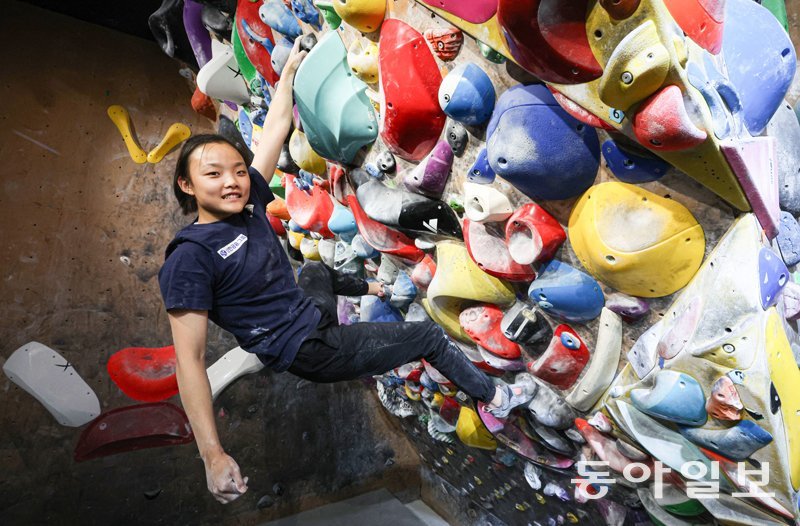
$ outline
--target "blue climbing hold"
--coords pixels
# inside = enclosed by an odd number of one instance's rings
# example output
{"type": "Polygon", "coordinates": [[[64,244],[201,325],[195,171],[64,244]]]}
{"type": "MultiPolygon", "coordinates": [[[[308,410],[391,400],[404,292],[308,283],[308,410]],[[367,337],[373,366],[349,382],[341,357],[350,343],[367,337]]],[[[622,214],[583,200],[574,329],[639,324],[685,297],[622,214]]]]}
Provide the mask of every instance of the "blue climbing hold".
{"type": "Polygon", "coordinates": [[[771,250],[767,248],[761,248],[759,255],[759,283],[760,287],[762,308],[765,310],[777,303],[778,296],[788,280],[790,274],[784,262],[771,250]]]}
{"type": "Polygon", "coordinates": [[[361,313],[361,322],[397,322],[404,321],[401,313],[387,301],[383,300],[376,296],[363,296],[360,303],[361,313]]]}
{"type": "Polygon", "coordinates": [[[664,176],[671,165],[656,156],[645,156],[632,153],[619,147],[615,141],[609,139],[602,144],[602,153],[608,167],[617,178],[626,183],[638,184],[657,180],[664,176]]]}
{"type": "Polygon", "coordinates": [[[392,287],[392,292],[390,300],[392,305],[399,309],[407,309],[417,296],[418,290],[407,273],[403,271],[399,271],[392,287]]]}
{"type": "Polygon", "coordinates": [[[790,212],[782,211],[780,217],[779,231],[777,237],[777,241],[781,255],[785,264],[788,266],[796,265],[800,260],[800,224],[790,212]]]}
{"type": "Polygon", "coordinates": [[[250,117],[249,113],[243,108],[239,108],[239,116],[237,124],[240,132],[244,140],[248,147],[252,149],[252,140],[253,124],[250,117]]]}
{"type": "Polygon", "coordinates": [[[303,228],[292,219],[290,219],[288,223],[288,227],[291,231],[299,233],[308,233],[309,231],[303,228]]]}
{"type": "Polygon", "coordinates": [[[329,230],[333,233],[338,235],[345,241],[349,242],[357,232],[357,225],[353,215],[349,208],[336,204],[327,225],[329,230]]]}
{"type": "Polygon", "coordinates": [[[281,37],[276,43],[270,57],[272,67],[276,74],[281,75],[283,69],[287,61],[293,46],[292,42],[286,38],[281,37]]]}
{"type": "Polygon", "coordinates": [[[291,0],[292,11],[298,19],[311,25],[318,30],[322,29],[319,12],[310,0],[291,0]]]}
{"type": "Polygon", "coordinates": [[[356,234],[351,241],[351,247],[358,258],[367,259],[375,258],[381,254],[364,240],[364,239],[360,234],[356,234]]]}
{"type": "Polygon", "coordinates": [[[491,184],[495,179],[495,174],[488,162],[486,148],[482,148],[479,152],[472,166],[467,174],[467,180],[474,183],[481,184],[491,184]]]}
{"type": "Polygon", "coordinates": [[[599,316],[604,304],[604,297],[600,286],[593,278],[563,262],[553,259],[540,269],[540,274],[530,285],[528,294],[533,301],[548,314],[568,321],[579,322],[589,321],[599,316]]]}
{"type": "Polygon", "coordinates": [[[488,162],[495,173],[502,177],[526,195],[535,200],[567,199],[581,194],[591,186],[596,176],[599,165],[600,150],[595,129],[575,119],[560,107],[548,89],[542,85],[518,85],[507,90],[499,99],[487,129],[487,146],[488,162]]]}
{"type": "Polygon", "coordinates": [[[733,427],[724,429],[709,429],[679,426],[679,430],[682,435],[694,443],[736,461],[744,461],[754,453],[771,442],[773,438],[769,432],[750,420],[743,420],[733,427]]]}
{"type": "Polygon", "coordinates": [[[650,389],[635,389],[631,391],[630,396],[634,406],[641,411],[652,416],[680,424],[700,426],[707,421],[707,413],[705,407],[706,400],[701,386],[695,379],[687,374],[671,370],[662,370],[656,373],[654,386],[650,389]]]}
{"type": "Polygon", "coordinates": [[[291,10],[286,6],[282,0],[265,0],[263,4],[259,7],[259,15],[262,21],[271,28],[292,40],[302,34],[302,30],[297,20],[291,10]]]}
{"type": "Polygon", "coordinates": [[[438,94],[439,103],[444,113],[454,119],[467,125],[480,125],[487,121],[491,116],[495,106],[496,93],[493,85],[487,74],[478,65],[467,63],[456,67],[444,78],[440,86],[438,94]]]}
{"type": "Polygon", "coordinates": [[[723,34],[722,51],[730,80],[740,97],[744,124],[752,136],[760,135],[786,95],[796,70],[797,59],[794,47],[787,33],[775,17],[765,8],[750,0],[727,0],[727,13],[735,13],[736,16],[726,16],[723,34]]]}

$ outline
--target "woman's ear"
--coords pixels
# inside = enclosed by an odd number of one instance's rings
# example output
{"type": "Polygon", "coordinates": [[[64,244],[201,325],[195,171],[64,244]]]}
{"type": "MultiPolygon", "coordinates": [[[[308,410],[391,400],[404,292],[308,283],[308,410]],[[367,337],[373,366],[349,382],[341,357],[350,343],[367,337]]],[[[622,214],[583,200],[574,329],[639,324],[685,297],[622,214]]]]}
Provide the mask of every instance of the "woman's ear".
{"type": "Polygon", "coordinates": [[[180,188],[183,192],[189,195],[194,195],[193,189],[190,181],[185,178],[178,178],[177,181],[180,188]]]}

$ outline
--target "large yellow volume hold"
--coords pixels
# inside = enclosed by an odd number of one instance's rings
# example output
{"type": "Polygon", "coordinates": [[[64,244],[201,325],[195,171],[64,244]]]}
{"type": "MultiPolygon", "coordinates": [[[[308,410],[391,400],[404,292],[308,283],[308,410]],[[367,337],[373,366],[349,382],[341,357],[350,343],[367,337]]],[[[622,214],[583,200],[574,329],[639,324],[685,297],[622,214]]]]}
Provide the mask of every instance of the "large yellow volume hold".
{"type": "Polygon", "coordinates": [[[154,164],[159,162],[163,159],[165,155],[179,144],[191,136],[191,131],[188,126],[180,123],[175,123],[170,126],[161,142],[152,150],[147,155],[147,161],[154,164]]]}
{"type": "Polygon", "coordinates": [[[568,233],[573,249],[583,265],[591,275],[623,293],[643,297],[659,297],[671,294],[685,286],[695,274],[701,265],[705,249],[704,232],[690,211],[677,202],[657,195],[634,185],[616,182],[607,182],[592,187],[579,199],[570,216],[568,233]]]}
{"type": "Polygon", "coordinates": [[[117,105],[108,106],[107,112],[108,116],[118,129],[133,161],[139,164],[144,164],[147,160],[147,155],[138,143],[128,111],[123,106],[117,105]]]}

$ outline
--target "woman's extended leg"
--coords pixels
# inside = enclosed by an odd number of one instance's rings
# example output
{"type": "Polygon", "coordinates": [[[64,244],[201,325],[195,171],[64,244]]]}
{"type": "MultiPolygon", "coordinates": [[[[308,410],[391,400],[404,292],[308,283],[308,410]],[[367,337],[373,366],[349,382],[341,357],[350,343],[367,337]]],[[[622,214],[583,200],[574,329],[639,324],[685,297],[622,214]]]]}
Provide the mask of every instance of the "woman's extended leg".
{"type": "Polygon", "coordinates": [[[335,326],[316,332],[303,343],[294,362],[289,369],[293,374],[317,382],[331,382],[355,379],[360,377],[381,374],[401,365],[424,358],[445,376],[473,399],[490,402],[495,395],[496,389],[490,378],[476,368],[458,348],[445,335],[441,327],[431,321],[419,322],[377,323],[360,323],[348,326],[335,326]]]}

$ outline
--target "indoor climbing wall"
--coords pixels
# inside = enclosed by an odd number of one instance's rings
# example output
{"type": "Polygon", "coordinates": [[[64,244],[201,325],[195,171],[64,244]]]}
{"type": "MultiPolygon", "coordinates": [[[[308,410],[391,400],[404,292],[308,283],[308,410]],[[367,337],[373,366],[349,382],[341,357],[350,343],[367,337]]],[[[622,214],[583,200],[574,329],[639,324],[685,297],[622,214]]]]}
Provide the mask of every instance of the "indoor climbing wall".
{"type": "Polygon", "coordinates": [[[427,466],[472,507],[508,523],[640,523],[778,524],[798,519],[800,398],[794,321],[800,314],[793,267],[798,262],[800,127],[791,103],[797,61],[782,4],[760,5],[750,0],[634,0],[316,1],[238,1],[228,41],[210,38],[211,54],[197,76],[198,89],[211,98],[230,101],[219,130],[252,147],[257,143],[269,97],[295,38],[309,51],[295,78],[295,125],[271,185],[279,198],[267,211],[295,261],[318,260],[341,271],[382,281],[389,298],[341,298],[340,323],[434,320],[479,368],[525,393],[528,400],[505,419],[494,418],[427,362],[410,363],[377,379],[377,397],[403,424],[427,466]]]}
{"type": "MultiPolygon", "coordinates": [[[[340,271],[381,281],[388,292],[386,302],[373,297],[339,299],[339,323],[434,320],[479,368],[525,393],[527,401],[502,420],[493,417],[427,362],[407,364],[376,379],[374,394],[405,430],[433,478],[449,489],[439,509],[461,508],[463,521],[490,519],[512,524],[639,524],[783,524],[797,521],[800,480],[800,377],[796,320],[800,315],[800,277],[792,273],[800,258],[800,126],[796,112],[797,60],[783,3],[746,0],[391,0],[252,0],[202,2],[165,0],[150,22],[164,52],[186,63],[196,91],[182,103],[215,122],[219,132],[254,149],[274,89],[295,38],[309,53],[295,76],[295,124],[271,183],[276,198],[266,212],[294,261],[319,260],[340,271]]],[[[147,369],[153,361],[170,360],[169,348],[117,352],[108,363],[111,380],[131,397],[143,390],[153,405],[174,394],[174,381],[147,369]]],[[[93,398],[66,407],[74,425],[89,423],[75,460],[112,453],[95,430],[117,415],[106,412],[98,421],[93,398]]],[[[154,162],[172,146],[142,150],[124,107],[110,107],[107,113],[121,134],[113,146],[127,164],[154,162]]],[[[259,369],[241,352],[222,358],[208,370],[213,387],[259,369]]],[[[178,408],[155,419],[161,425],[184,421],[178,408]]],[[[49,349],[29,345],[20,352],[56,360],[49,349]]],[[[157,445],[191,441],[190,434],[177,432],[157,445]]],[[[24,383],[12,358],[6,361],[6,374],[24,383]]],[[[175,128],[166,136],[180,142],[185,130],[175,128]]]]}

